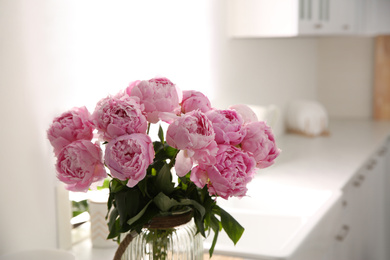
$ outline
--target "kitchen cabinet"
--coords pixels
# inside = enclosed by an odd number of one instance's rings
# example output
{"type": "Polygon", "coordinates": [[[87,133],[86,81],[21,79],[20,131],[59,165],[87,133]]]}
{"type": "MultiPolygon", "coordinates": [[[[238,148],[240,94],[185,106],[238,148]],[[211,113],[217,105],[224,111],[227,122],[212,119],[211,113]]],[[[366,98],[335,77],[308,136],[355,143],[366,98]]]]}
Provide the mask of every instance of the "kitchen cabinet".
{"type": "Polygon", "coordinates": [[[390,136],[386,142],[384,159],[385,161],[385,165],[383,166],[385,170],[384,181],[383,180],[384,186],[384,192],[385,196],[384,201],[384,225],[385,235],[384,241],[386,241],[387,245],[385,243],[385,255],[390,258],[390,247],[388,246],[390,243],[390,224],[388,220],[390,219],[390,195],[389,197],[390,191],[390,136]]]}
{"type": "Polygon", "coordinates": [[[356,12],[357,12],[357,25],[359,34],[372,36],[377,35],[390,34],[390,0],[358,0],[356,12]]]}
{"type": "Polygon", "coordinates": [[[355,22],[355,0],[282,0],[273,1],[265,0],[229,0],[229,23],[230,35],[233,37],[277,37],[331,35],[338,34],[350,34],[354,33],[356,29],[355,22]]]}
{"type": "Polygon", "coordinates": [[[383,260],[387,259],[387,255],[385,243],[386,239],[385,222],[385,190],[385,182],[387,158],[388,154],[386,144],[373,156],[353,177],[343,190],[342,206],[340,209],[340,217],[338,223],[339,228],[334,237],[334,241],[331,250],[332,252],[327,259],[348,260],[348,259],[361,260],[372,259],[379,260],[383,260]]]}

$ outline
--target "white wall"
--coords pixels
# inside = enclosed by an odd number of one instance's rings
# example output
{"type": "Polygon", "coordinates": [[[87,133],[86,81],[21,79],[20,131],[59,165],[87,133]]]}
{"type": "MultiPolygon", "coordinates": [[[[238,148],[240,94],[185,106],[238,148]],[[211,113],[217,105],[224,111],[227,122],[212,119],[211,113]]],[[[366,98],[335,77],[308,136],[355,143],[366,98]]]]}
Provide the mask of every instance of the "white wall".
{"type": "MultiPolygon", "coordinates": [[[[1,177],[0,200],[1,209],[0,226],[0,255],[7,252],[38,247],[56,247],[56,225],[55,204],[54,173],[52,169],[53,160],[47,145],[45,135],[45,122],[51,103],[56,100],[55,96],[45,96],[55,84],[46,76],[48,67],[45,59],[35,59],[43,54],[46,45],[42,38],[42,30],[36,30],[36,40],[40,39],[40,45],[35,41],[31,41],[28,29],[32,29],[39,21],[39,17],[35,17],[26,24],[26,6],[20,1],[0,1],[0,115],[1,121],[0,134],[2,138],[0,152],[1,177]]],[[[36,8],[42,7],[38,2],[36,8]]]]}
{"type": "Polygon", "coordinates": [[[323,103],[332,118],[372,118],[372,111],[374,63],[374,38],[370,37],[339,37],[337,38],[323,38],[319,40],[318,59],[318,100],[323,103]]]}

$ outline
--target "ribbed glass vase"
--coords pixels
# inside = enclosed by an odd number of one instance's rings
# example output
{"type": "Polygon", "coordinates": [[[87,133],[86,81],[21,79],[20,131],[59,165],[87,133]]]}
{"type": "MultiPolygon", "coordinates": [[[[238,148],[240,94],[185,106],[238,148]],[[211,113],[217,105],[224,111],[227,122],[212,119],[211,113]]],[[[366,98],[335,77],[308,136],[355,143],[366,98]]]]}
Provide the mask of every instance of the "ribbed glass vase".
{"type": "Polygon", "coordinates": [[[149,226],[142,229],[142,232],[133,239],[122,256],[121,260],[199,260],[203,259],[203,240],[201,235],[196,233],[197,230],[193,220],[191,214],[183,214],[179,215],[155,217],[149,226]]]}

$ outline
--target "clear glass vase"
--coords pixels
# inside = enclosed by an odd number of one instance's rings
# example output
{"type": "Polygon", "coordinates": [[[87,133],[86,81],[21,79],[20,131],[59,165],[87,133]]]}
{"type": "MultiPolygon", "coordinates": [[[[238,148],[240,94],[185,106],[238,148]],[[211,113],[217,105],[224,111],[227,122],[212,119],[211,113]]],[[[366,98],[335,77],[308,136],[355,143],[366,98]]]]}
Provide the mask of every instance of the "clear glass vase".
{"type": "Polygon", "coordinates": [[[184,216],[178,215],[180,216],[168,216],[155,218],[149,226],[142,229],[141,233],[134,238],[131,242],[122,256],[121,260],[199,260],[203,259],[203,240],[200,234],[196,234],[197,230],[192,217],[184,216]]]}

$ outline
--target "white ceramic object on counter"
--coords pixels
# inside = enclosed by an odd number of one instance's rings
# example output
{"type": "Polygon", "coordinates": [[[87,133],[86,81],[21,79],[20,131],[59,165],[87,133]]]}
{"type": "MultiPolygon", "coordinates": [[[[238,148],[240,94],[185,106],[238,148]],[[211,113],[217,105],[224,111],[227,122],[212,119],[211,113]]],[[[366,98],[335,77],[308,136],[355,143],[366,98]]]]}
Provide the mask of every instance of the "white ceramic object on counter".
{"type": "Polygon", "coordinates": [[[108,189],[103,189],[105,190],[101,190],[90,192],[90,197],[88,201],[91,226],[91,239],[93,247],[97,248],[101,248],[118,247],[117,243],[111,239],[107,239],[109,232],[107,224],[107,220],[105,218],[107,211],[108,189]]]}
{"type": "Polygon", "coordinates": [[[328,134],[328,127],[329,121],[327,112],[324,106],[318,102],[313,100],[297,100],[289,103],[287,107],[286,118],[286,126],[288,131],[301,134],[312,137],[321,135],[328,134]]]}
{"type": "Polygon", "coordinates": [[[250,107],[256,115],[258,120],[261,121],[265,121],[267,125],[271,127],[274,135],[276,136],[280,136],[284,131],[284,127],[282,123],[281,116],[281,111],[279,107],[275,105],[262,106],[254,105],[248,105],[249,109],[250,107]]]}

